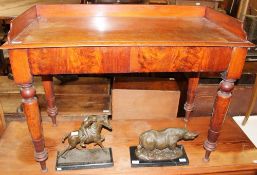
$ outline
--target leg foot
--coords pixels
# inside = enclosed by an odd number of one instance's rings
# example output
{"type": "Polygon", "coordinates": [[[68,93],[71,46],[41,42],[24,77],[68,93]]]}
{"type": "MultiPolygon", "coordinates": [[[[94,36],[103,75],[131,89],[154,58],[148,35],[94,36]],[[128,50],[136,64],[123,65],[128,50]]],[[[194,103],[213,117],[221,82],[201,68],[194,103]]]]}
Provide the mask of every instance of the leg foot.
{"type": "MultiPolygon", "coordinates": [[[[47,173],[48,171],[48,169],[47,168],[43,169],[41,168],[42,173],[47,173]]],[[[42,166],[41,165],[41,167],[42,167],[42,166]]]]}
{"type": "Polygon", "coordinates": [[[210,159],[209,158],[211,151],[207,151],[206,150],[205,155],[203,159],[203,161],[207,163],[207,161],[208,163],[210,159]]]}
{"type": "Polygon", "coordinates": [[[40,162],[41,170],[44,174],[45,173],[49,171],[48,170],[46,166],[46,161],[42,161],[40,162]]]}

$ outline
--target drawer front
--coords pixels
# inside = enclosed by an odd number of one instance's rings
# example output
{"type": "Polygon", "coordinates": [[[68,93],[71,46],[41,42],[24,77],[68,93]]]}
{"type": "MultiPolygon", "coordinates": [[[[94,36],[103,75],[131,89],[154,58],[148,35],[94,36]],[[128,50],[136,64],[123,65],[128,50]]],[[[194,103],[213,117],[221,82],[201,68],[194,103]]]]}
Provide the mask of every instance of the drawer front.
{"type": "Polygon", "coordinates": [[[230,61],[232,49],[224,47],[82,47],[78,48],[53,48],[33,49],[29,49],[28,53],[30,66],[32,73],[36,75],[41,74],[70,74],[75,73],[79,74],[86,73],[122,73],[145,72],[207,72],[212,71],[217,72],[226,70],[230,61]]]}
{"type": "Polygon", "coordinates": [[[129,50],[124,48],[100,47],[78,47],[73,48],[54,48],[32,49],[29,50],[29,61],[32,73],[35,74],[64,74],[101,73],[118,73],[129,72],[129,50]]]}
{"type": "Polygon", "coordinates": [[[140,47],[136,48],[132,48],[131,53],[131,68],[133,72],[198,72],[221,71],[226,70],[230,61],[232,51],[230,48],[214,47],[162,47],[164,48],[157,47],[147,48],[140,47]]]}

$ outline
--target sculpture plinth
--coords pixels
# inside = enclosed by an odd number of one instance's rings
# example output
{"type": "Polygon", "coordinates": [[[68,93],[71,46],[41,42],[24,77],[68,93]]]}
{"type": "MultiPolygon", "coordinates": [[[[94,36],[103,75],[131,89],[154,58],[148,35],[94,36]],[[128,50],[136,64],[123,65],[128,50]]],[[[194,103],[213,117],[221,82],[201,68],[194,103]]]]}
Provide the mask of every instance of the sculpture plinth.
{"type": "MultiPolygon", "coordinates": [[[[141,158],[137,157],[136,152],[137,147],[135,146],[131,146],[130,149],[131,167],[144,167],[169,166],[178,166],[189,165],[189,160],[186,153],[184,148],[183,145],[178,145],[178,148],[182,154],[178,157],[177,158],[171,157],[166,156],[166,159],[161,159],[161,158],[158,160],[150,159],[152,160],[145,160],[141,158]]],[[[165,148],[165,152],[167,151],[165,148]]],[[[170,153],[167,154],[170,155],[170,153]]]]}
{"type": "Polygon", "coordinates": [[[101,131],[103,127],[111,130],[112,128],[108,119],[108,116],[99,116],[94,115],[90,116],[88,115],[82,123],[80,128],[65,135],[62,141],[64,143],[68,139],[69,146],[64,150],[57,153],[56,170],[68,170],[75,169],[92,168],[96,168],[113,166],[112,153],[111,148],[104,148],[102,142],[106,139],[101,135],[101,131]],[[102,148],[89,149],[85,149],[87,144],[91,143],[95,143],[95,145],[98,145],[102,148]]]}
{"type": "Polygon", "coordinates": [[[67,158],[59,157],[59,153],[59,151],[57,156],[58,158],[56,162],[56,169],[57,171],[66,170],[85,169],[90,168],[102,168],[109,167],[113,166],[112,149],[110,148],[99,148],[95,149],[81,150],[74,149],[69,152],[66,157],[67,158]]]}

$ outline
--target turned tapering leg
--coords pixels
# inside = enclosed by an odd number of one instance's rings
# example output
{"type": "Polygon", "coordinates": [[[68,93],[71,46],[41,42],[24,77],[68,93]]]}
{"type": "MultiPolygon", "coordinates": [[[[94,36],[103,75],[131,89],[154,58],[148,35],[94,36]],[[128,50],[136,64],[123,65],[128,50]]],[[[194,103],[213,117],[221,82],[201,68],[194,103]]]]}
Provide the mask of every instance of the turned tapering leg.
{"type": "Polygon", "coordinates": [[[56,125],[56,117],[58,113],[58,110],[56,106],[55,99],[54,90],[53,81],[53,77],[51,76],[42,76],[42,81],[45,93],[45,95],[47,103],[47,112],[49,117],[51,117],[53,125],[56,125]]]}
{"type": "Polygon", "coordinates": [[[48,158],[47,150],[46,152],[45,147],[43,133],[42,122],[39,110],[37,98],[35,97],[36,93],[36,91],[32,84],[22,84],[21,87],[20,92],[23,99],[22,98],[23,107],[27,122],[29,131],[31,135],[35,150],[35,160],[39,162],[41,166],[42,171],[45,172],[47,171],[46,163],[46,159],[48,158]]]}
{"type": "Polygon", "coordinates": [[[194,103],[195,93],[198,86],[199,80],[199,73],[197,73],[194,77],[190,77],[188,80],[188,84],[187,97],[186,103],[184,105],[184,109],[186,113],[185,114],[185,121],[188,121],[190,117],[191,112],[192,112],[194,107],[194,103]]]}
{"type": "Polygon", "coordinates": [[[207,140],[204,143],[204,147],[206,151],[204,159],[204,161],[209,161],[209,157],[212,151],[216,150],[217,141],[228,109],[231,98],[235,80],[229,79],[223,79],[220,84],[219,90],[217,94],[213,110],[213,112],[210,123],[207,140]]]}

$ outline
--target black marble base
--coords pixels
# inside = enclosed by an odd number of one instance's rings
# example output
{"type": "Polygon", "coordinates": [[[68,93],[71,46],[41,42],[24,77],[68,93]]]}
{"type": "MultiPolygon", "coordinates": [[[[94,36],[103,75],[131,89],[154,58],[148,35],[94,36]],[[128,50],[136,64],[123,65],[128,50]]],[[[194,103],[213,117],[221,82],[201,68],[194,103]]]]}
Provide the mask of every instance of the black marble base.
{"type": "Polygon", "coordinates": [[[150,161],[140,160],[136,157],[135,152],[135,151],[137,147],[135,146],[131,146],[130,149],[131,167],[148,167],[171,166],[180,166],[189,165],[189,160],[187,156],[184,148],[183,145],[178,145],[178,147],[182,149],[183,153],[183,155],[179,158],[171,160],[158,160],[150,161]]]}
{"type": "Polygon", "coordinates": [[[57,171],[68,170],[86,169],[99,168],[111,167],[113,164],[112,150],[111,148],[107,148],[101,149],[102,148],[98,148],[96,149],[80,150],[74,149],[69,152],[68,153],[66,157],[67,158],[59,157],[58,159],[59,152],[57,153],[56,168],[57,171]]]}

